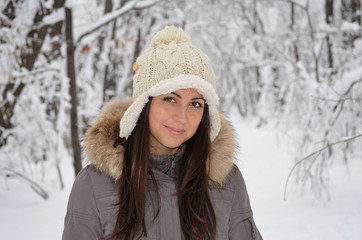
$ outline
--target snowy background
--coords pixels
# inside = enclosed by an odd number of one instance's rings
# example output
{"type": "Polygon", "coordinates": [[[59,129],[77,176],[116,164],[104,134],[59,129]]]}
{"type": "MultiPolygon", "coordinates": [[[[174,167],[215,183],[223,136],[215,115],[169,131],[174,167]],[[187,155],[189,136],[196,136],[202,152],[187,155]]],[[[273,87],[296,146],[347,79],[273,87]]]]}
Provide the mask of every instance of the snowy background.
{"type": "Polygon", "coordinates": [[[233,123],[239,141],[238,164],[246,180],[257,224],[265,239],[320,240],[362,239],[362,81],[362,28],[361,1],[349,0],[277,0],[193,0],[136,1],[132,0],[32,0],[22,1],[0,0],[0,227],[1,239],[60,239],[67,200],[74,178],[73,151],[79,144],[72,143],[71,128],[80,139],[101,107],[110,99],[131,96],[132,65],[136,58],[148,45],[152,36],[166,25],[175,25],[183,28],[195,44],[209,56],[215,72],[220,103],[219,108],[233,123]],[[70,18],[66,18],[65,8],[72,12],[72,39],[65,33],[70,18]],[[71,108],[77,109],[77,118],[70,119],[71,108]],[[74,76],[70,73],[72,61],[74,59],[74,76]]]}

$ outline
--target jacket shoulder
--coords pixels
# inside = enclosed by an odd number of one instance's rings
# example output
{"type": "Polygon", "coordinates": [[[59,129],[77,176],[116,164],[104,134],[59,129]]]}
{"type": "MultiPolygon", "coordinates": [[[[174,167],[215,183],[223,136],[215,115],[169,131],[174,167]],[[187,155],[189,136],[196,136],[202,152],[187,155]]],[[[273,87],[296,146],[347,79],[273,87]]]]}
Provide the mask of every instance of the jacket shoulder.
{"type": "Polygon", "coordinates": [[[95,198],[92,184],[92,180],[89,167],[86,167],[80,171],[75,180],[70,194],[68,203],[66,216],[64,221],[63,240],[74,239],[99,239],[102,235],[102,229],[99,220],[99,213],[95,198]]]}
{"type": "Polygon", "coordinates": [[[116,202],[118,190],[117,187],[117,183],[108,175],[96,169],[94,165],[90,164],[81,170],[75,180],[71,192],[68,203],[67,211],[64,223],[63,239],[102,239],[105,231],[110,231],[109,226],[107,227],[104,222],[105,221],[104,217],[110,207],[116,202]]]}
{"type": "Polygon", "coordinates": [[[86,171],[90,179],[93,190],[96,200],[98,200],[100,196],[98,195],[103,194],[106,192],[112,192],[118,191],[118,182],[112,178],[109,174],[98,169],[95,165],[91,164],[84,168],[84,171],[86,171]]]}
{"type": "Polygon", "coordinates": [[[233,191],[232,208],[232,214],[244,215],[244,218],[248,218],[252,216],[252,212],[250,203],[249,196],[245,182],[241,172],[238,167],[234,164],[229,176],[227,183],[226,182],[225,187],[230,189],[233,191]]]}

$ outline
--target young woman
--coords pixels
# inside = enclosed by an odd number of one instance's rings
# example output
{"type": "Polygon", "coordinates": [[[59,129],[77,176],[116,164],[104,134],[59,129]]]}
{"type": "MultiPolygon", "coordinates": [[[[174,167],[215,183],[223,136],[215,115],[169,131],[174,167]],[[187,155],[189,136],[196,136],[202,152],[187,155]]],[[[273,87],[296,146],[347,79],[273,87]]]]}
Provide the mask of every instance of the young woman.
{"type": "Polygon", "coordinates": [[[84,140],[84,150],[90,164],[79,173],[74,183],[69,200],[64,229],[63,239],[127,239],[174,239],[225,239],[258,240],[262,238],[254,222],[245,183],[240,172],[233,162],[235,145],[232,129],[216,108],[218,97],[215,90],[214,74],[207,57],[193,45],[180,28],[166,27],[153,38],[150,46],[137,60],[133,67],[135,71],[133,82],[133,100],[118,100],[108,103],[102,110],[86,133],[84,140]]]}

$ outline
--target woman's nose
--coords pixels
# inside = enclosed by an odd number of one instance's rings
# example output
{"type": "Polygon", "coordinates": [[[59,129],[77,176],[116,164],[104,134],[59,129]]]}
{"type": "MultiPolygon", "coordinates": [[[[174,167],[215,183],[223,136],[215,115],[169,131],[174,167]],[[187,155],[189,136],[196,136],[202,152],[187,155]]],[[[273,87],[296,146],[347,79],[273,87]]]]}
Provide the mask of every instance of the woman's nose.
{"type": "Polygon", "coordinates": [[[183,124],[187,122],[187,107],[183,106],[181,106],[177,108],[174,114],[174,119],[179,122],[183,124]]]}

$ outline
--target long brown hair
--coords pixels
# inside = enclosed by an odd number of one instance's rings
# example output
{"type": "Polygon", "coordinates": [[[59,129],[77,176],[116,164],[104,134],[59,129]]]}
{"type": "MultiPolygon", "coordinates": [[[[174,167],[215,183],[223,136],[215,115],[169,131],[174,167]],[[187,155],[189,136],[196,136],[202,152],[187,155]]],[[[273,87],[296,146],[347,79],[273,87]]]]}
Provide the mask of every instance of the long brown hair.
{"type": "MultiPolygon", "coordinates": [[[[181,226],[187,240],[188,239],[214,239],[216,232],[216,218],[208,190],[209,179],[206,171],[207,167],[206,165],[210,150],[210,126],[208,106],[209,105],[205,104],[204,112],[199,126],[193,137],[186,142],[186,149],[182,159],[179,174],[178,191],[177,193],[181,226]]],[[[122,239],[126,240],[137,239],[147,235],[147,231],[145,222],[146,180],[148,174],[150,175],[156,190],[158,203],[160,202],[157,184],[151,169],[147,166],[150,152],[149,138],[150,134],[148,117],[149,113],[151,97],[141,113],[136,126],[127,140],[121,139],[115,145],[122,144],[125,148],[124,158],[119,190],[119,207],[117,219],[115,227],[108,239],[122,239]]],[[[154,217],[157,218],[158,210],[154,217]]]]}

